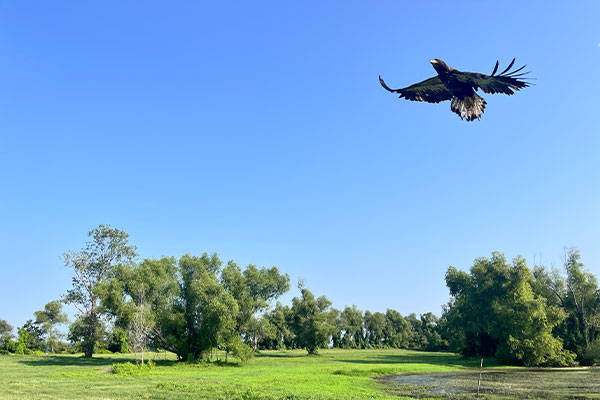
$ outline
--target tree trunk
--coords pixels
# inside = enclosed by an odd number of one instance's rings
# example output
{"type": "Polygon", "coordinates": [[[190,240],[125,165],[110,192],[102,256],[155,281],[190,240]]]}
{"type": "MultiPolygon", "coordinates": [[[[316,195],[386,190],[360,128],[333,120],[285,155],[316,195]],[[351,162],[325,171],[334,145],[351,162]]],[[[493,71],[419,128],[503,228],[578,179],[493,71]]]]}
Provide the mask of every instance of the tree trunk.
{"type": "Polygon", "coordinates": [[[89,314],[87,318],[87,323],[88,333],[87,344],[84,340],[84,357],[91,358],[93,355],[95,343],[96,318],[96,312],[95,314],[96,304],[96,299],[92,297],[91,302],[91,306],[89,314]]]}
{"type": "Polygon", "coordinates": [[[479,397],[480,391],[480,386],[482,374],[483,362],[483,358],[481,358],[480,365],[480,372],[478,381],[477,396],[478,397],[479,397]]]}

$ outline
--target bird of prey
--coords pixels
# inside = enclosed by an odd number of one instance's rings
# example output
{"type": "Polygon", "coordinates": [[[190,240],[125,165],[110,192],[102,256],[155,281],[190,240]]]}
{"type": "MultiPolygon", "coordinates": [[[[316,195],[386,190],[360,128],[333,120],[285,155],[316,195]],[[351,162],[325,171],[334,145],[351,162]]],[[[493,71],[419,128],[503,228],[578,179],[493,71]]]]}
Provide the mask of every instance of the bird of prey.
{"type": "Polygon", "coordinates": [[[387,86],[383,79],[379,76],[380,84],[390,92],[400,94],[399,98],[403,98],[413,101],[423,101],[431,103],[437,103],[451,99],[451,110],[467,121],[471,121],[481,118],[487,102],[475,92],[480,89],[485,93],[495,94],[500,93],[511,95],[523,88],[530,86],[522,77],[530,72],[520,72],[526,66],[510,71],[515,62],[514,58],[507,68],[496,76],[499,65],[498,60],[491,75],[487,75],[480,73],[464,72],[451,68],[443,60],[433,58],[430,62],[438,75],[423,81],[404,88],[394,89],[387,86]]]}

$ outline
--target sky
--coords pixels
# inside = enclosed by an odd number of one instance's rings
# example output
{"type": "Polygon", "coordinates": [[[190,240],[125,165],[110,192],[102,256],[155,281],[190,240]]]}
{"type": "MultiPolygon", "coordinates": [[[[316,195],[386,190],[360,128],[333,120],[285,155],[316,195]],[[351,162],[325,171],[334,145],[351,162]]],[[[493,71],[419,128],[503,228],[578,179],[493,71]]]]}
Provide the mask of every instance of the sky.
{"type": "Polygon", "coordinates": [[[449,265],[468,271],[474,260],[500,250],[509,259],[521,254],[528,262],[560,267],[565,247],[577,246],[588,269],[600,277],[600,119],[598,94],[600,90],[600,2],[489,2],[310,1],[295,2],[101,1],[0,1],[0,317],[19,327],[50,300],[58,299],[70,288],[72,272],[60,261],[61,254],[84,247],[88,231],[103,223],[127,231],[141,258],[217,252],[224,261],[232,259],[242,265],[273,266],[290,275],[292,288],[280,301],[289,304],[300,277],[315,295],[326,295],[337,309],[349,305],[374,312],[394,308],[403,314],[432,312],[439,315],[449,296],[443,277],[449,265]],[[467,122],[450,112],[449,102],[430,104],[400,100],[380,87],[378,74],[392,87],[403,87],[436,75],[428,60],[439,57],[456,69],[490,73],[497,59],[505,67],[514,56],[531,71],[535,85],[513,95],[483,95],[488,104],[481,121],[467,122]]]}

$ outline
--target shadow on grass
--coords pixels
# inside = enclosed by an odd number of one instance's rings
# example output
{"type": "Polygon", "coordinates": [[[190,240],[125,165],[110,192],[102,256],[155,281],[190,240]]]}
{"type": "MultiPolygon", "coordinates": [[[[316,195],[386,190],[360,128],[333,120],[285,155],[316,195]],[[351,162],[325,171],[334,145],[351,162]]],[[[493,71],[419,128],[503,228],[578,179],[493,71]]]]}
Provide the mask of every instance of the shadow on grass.
{"type": "Polygon", "coordinates": [[[255,358],[296,358],[307,357],[306,353],[285,354],[277,353],[261,353],[259,352],[254,355],[255,358]]]}
{"type": "MultiPolygon", "coordinates": [[[[34,356],[24,359],[18,360],[19,363],[30,366],[70,366],[95,367],[110,366],[115,363],[120,363],[129,362],[136,363],[135,358],[128,355],[105,357],[100,355],[89,358],[78,356],[55,355],[53,356],[34,356]]],[[[175,360],[168,360],[150,359],[158,366],[170,366],[181,363],[175,360]]]]}
{"type": "Polygon", "coordinates": [[[100,357],[102,356],[89,358],[84,357],[66,356],[57,355],[55,356],[36,356],[18,361],[19,363],[30,366],[105,366],[115,363],[119,362],[134,361],[129,358],[100,357]]]}
{"type": "MultiPolygon", "coordinates": [[[[404,363],[419,364],[442,365],[446,365],[470,367],[479,367],[480,358],[465,358],[452,354],[447,354],[420,352],[418,353],[414,352],[410,354],[394,354],[373,356],[368,359],[352,359],[336,358],[335,361],[356,364],[399,364],[404,363]]],[[[484,367],[495,367],[503,365],[492,358],[484,359],[484,367]]]]}

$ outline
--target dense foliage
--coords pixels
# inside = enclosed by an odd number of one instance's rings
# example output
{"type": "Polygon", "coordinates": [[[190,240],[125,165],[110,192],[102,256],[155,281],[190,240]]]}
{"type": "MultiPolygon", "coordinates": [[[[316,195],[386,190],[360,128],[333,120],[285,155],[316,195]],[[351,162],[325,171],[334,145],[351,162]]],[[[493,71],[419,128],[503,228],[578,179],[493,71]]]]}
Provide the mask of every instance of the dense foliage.
{"type": "Polygon", "coordinates": [[[100,338],[98,334],[101,330],[101,321],[102,311],[99,307],[99,295],[98,288],[104,281],[110,277],[116,266],[122,263],[131,263],[134,257],[136,257],[135,246],[128,245],[128,234],[118,229],[112,229],[108,226],[100,225],[87,234],[90,238],[85,247],[78,252],[71,251],[62,255],[66,266],[73,269],[75,275],[72,279],[73,288],[68,291],[63,300],[69,304],[73,304],[81,314],[81,318],[77,326],[72,329],[70,337],[79,341],[86,357],[91,357],[94,352],[95,344],[100,338]]]}
{"type": "Polygon", "coordinates": [[[491,259],[481,258],[476,260],[469,274],[451,267],[447,270],[446,281],[452,297],[445,314],[446,328],[451,338],[452,349],[467,355],[495,356],[510,362],[520,362],[527,366],[538,365],[564,365],[572,362],[573,357],[571,353],[563,349],[561,340],[553,336],[552,330],[566,318],[566,314],[560,308],[548,304],[545,298],[533,291],[531,284],[533,276],[525,264],[525,260],[517,256],[510,265],[501,253],[493,253],[491,259]]]}
{"type": "Polygon", "coordinates": [[[92,240],[79,252],[71,252],[64,256],[66,265],[74,269],[73,286],[62,302],[74,304],[80,312],[77,319],[69,325],[69,346],[56,326],[68,323],[60,301],[51,301],[15,332],[7,321],[0,320],[0,352],[23,354],[39,352],[83,352],[87,357],[96,352],[135,352],[143,354],[146,348],[172,352],[182,361],[207,360],[215,349],[247,361],[256,351],[267,349],[304,349],[311,355],[323,348],[391,348],[433,351],[450,350],[469,356],[495,357],[504,362],[531,366],[584,364],[589,365],[600,363],[600,293],[596,277],[585,269],[578,252],[573,249],[566,251],[563,270],[535,266],[531,271],[523,258],[517,257],[509,263],[501,253],[495,252],[488,258],[477,258],[468,273],[449,266],[445,278],[451,297],[440,318],[431,313],[402,315],[392,308],[382,312],[362,311],[353,305],[337,311],[325,296],[316,297],[303,283],[299,283],[300,296],[294,297],[290,306],[272,302],[289,290],[289,276],[278,271],[277,267],[261,268],[252,265],[242,268],[232,260],[224,265],[216,254],[196,256],[187,254],[179,258],[165,257],[134,262],[135,247],[128,244],[128,235],[122,231],[101,225],[88,233],[92,240]]]}
{"type": "Polygon", "coordinates": [[[568,249],[565,254],[562,271],[557,269],[548,270],[542,266],[536,266],[533,273],[535,278],[533,286],[538,293],[547,299],[548,304],[563,310],[566,316],[553,330],[554,335],[562,339],[564,343],[564,347],[577,355],[578,360],[584,364],[600,363],[600,332],[600,292],[596,277],[585,269],[579,253],[576,249],[568,249]]]}

